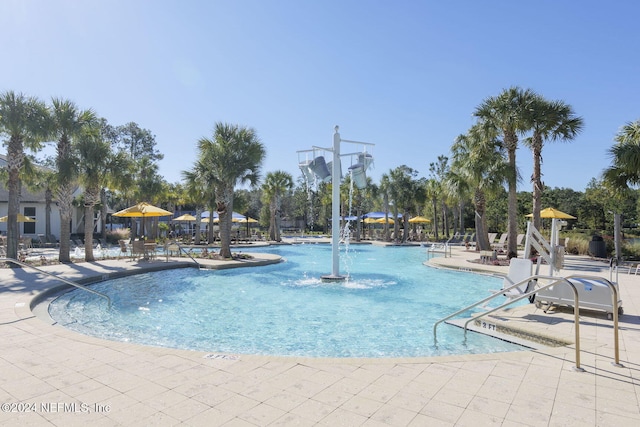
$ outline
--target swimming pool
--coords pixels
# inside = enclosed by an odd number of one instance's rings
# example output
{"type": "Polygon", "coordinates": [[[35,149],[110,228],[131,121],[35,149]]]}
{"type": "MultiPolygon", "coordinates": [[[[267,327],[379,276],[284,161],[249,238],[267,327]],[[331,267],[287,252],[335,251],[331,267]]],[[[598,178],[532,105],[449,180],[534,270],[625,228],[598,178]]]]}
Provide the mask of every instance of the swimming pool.
{"type": "Polygon", "coordinates": [[[500,280],[494,277],[435,269],[423,265],[425,250],[417,247],[380,247],[369,245],[351,245],[347,254],[341,254],[341,273],[349,272],[350,281],[323,284],[318,277],[329,273],[331,268],[331,248],[327,244],[270,247],[263,250],[282,255],[286,262],[271,266],[214,271],[208,270],[180,269],[145,274],[102,282],[91,287],[108,295],[113,299],[111,311],[100,298],[77,290],[60,295],[49,307],[50,317],[69,329],[107,339],[167,347],[241,354],[264,354],[286,356],[338,357],[409,357],[522,350],[520,346],[472,332],[464,342],[460,328],[445,325],[438,331],[438,347],[434,346],[432,328],[435,321],[487,295],[489,291],[500,287],[500,280]]]}

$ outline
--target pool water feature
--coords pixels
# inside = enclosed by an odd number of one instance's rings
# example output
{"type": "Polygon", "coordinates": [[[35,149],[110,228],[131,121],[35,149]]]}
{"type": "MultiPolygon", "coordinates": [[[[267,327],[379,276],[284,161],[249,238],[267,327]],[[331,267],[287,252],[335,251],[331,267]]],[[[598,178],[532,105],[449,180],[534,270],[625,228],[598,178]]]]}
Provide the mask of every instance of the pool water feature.
{"type": "Polygon", "coordinates": [[[461,329],[445,325],[438,332],[438,346],[434,346],[432,327],[435,321],[487,295],[489,291],[500,287],[500,280],[494,277],[435,269],[422,265],[426,255],[422,247],[380,247],[369,245],[350,245],[350,279],[341,282],[324,283],[320,279],[331,256],[331,246],[321,244],[269,247],[261,250],[282,255],[287,261],[271,266],[214,271],[208,270],[180,269],[138,275],[99,283],[91,287],[112,297],[112,309],[108,309],[102,301],[85,292],[71,291],[58,297],[49,307],[50,315],[60,324],[72,330],[106,339],[177,348],[243,354],[263,354],[285,356],[339,357],[407,357],[509,351],[520,350],[524,347],[479,334],[469,333],[465,342],[461,329]]]}

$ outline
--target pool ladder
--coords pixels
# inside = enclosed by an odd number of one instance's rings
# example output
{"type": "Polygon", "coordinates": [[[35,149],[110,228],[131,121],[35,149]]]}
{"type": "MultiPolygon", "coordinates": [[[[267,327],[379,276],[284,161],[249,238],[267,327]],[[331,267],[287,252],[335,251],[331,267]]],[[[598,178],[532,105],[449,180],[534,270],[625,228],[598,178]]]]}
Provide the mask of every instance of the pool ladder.
{"type": "Polygon", "coordinates": [[[485,304],[491,300],[532,281],[536,283],[533,290],[522,294],[497,307],[471,317],[464,324],[464,332],[465,340],[469,323],[494,312],[502,309],[514,303],[530,296],[534,295],[539,291],[563,283],[567,284],[572,289],[574,296],[575,352],[575,357],[576,363],[574,370],[580,372],[584,372],[580,365],[580,343],[579,320],[579,296],[576,286],[568,280],[571,279],[583,279],[594,280],[603,283],[609,287],[612,293],[614,345],[614,361],[612,365],[618,367],[623,367],[619,360],[618,297],[618,291],[612,282],[601,277],[584,275],[572,275],[565,277],[533,275],[499,291],[481,300],[435,322],[433,327],[434,345],[437,345],[437,326],[441,323],[478,306],[485,304]],[[539,284],[538,279],[550,280],[552,282],[542,286],[539,284]]]}
{"type": "Polygon", "coordinates": [[[64,283],[98,296],[107,300],[108,306],[110,310],[111,307],[111,301],[110,297],[104,294],[94,290],[75,282],[61,277],[55,274],[53,274],[31,265],[17,260],[12,258],[0,258],[0,262],[12,263],[20,266],[30,268],[38,272],[47,276],[52,277],[64,283]]]}

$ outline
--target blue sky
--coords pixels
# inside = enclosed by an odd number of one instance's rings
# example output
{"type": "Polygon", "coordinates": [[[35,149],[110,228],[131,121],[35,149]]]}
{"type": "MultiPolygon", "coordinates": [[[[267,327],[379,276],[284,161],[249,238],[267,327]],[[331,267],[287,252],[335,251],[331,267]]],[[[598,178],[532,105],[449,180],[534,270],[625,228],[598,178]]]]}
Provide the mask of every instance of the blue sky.
{"type": "MultiPolygon", "coordinates": [[[[548,99],[566,101],[585,122],[585,129],[573,142],[547,144],[543,151],[543,179],[548,186],[581,190],[610,163],[606,153],[621,125],[640,119],[640,31],[637,24],[640,2],[633,0],[608,2],[545,0],[531,2],[509,1],[367,1],[339,0],[119,1],[3,0],[0,4],[0,38],[3,42],[0,90],[8,89],[49,100],[53,95],[71,99],[83,108],[91,108],[115,126],[132,121],[152,131],[164,156],[159,172],[170,182],[177,182],[195,160],[197,139],[211,135],[215,121],[254,127],[268,150],[262,173],[281,169],[299,176],[297,150],[331,145],[334,125],[339,125],[342,138],[373,143],[374,169],[369,172],[374,180],[403,163],[427,177],[429,164],[448,152],[452,141],[474,123],[473,110],[486,98],[514,85],[532,89],[548,99]]],[[[523,147],[516,158],[523,177],[520,189],[530,191],[531,153],[523,147]]],[[[343,144],[342,152],[358,148],[343,144]]]]}

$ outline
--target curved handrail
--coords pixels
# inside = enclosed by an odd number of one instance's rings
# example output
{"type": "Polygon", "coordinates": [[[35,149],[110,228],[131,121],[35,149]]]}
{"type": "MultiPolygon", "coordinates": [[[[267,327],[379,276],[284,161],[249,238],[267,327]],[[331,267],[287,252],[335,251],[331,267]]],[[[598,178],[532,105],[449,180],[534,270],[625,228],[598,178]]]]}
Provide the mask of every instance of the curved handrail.
{"type": "Polygon", "coordinates": [[[106,299],[108,303],[108,308],[111,309],[111,300],[109,296],[94,290],[72,281],[61,277],[57,275],[53,274],[31,265],[17,260],[12,258],[8,258],[0,258],[0,262],[9,262],[23,267],[27,267],[47,276],[52,277],[74,287],[78,288],[98,296],[106,299]]]}
{"type": "Polygon", "coordinates": [[[176,245],[178,248],[179,252],[184,252],[186,256],[187,256],[192,259],[192,260],[198,267],[199,268],[201,267],[199,263],[193,258],[189,252],[184,249],[182,245],[181,245],[177,242],[173,242],[173,243],[165,245],[165,252],[167,260],[168,261],[169,254],[168,247],[171,245],[176,245]]]}
{"type": "Polygon", "coordinates": [[[620,367],[624,366],[619,361],[619,332],[618,328],[619,322],[619,305],[618,307],[619,293],[617,287],[612,281],[598,276],[576,274],[567,276],[566,279],[585,279],[603,283],[609,287],[612,293],[612,306],[613,312],[612,314],[614,326],[614,366],[620,367]]]}
{"type": "Polygon", "coordinates": [[[464,332],[466,337],[467,326],[470,322],[492,313],[516,302],[535,294],[539,291],[561,283],[565,283],[569,285],[574,293],[574,313],[576,344],[576,370],[583,370],[580,368],[579,345],[579,296],[576,288],[574,284],[570,282],[570,279],[582,279],[591,280],[602,283],[609,287],[612,292],[612,300],[614,328],[614,354],[615,360],[612,365],[619,367],[623,366],[619,361],[618,307],[618,291],[615,285],[604,277],[576,274],[564,277],[536,275],[531,276],[485,298],[435,322],[433,327],[434,339],[434,344],[437,344],[437,340],[436,329],[439,324],[475,307],[480,305],[500,296],[509,291],[531,281],[536,281],[536,288],[508,301],[500,306],[472,317],[464,323],[464,332]],[[543,286],[539,287],[538,279],[552,280],[552,282],[543,286]]]}

